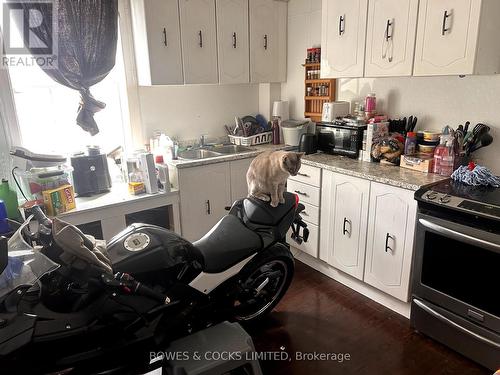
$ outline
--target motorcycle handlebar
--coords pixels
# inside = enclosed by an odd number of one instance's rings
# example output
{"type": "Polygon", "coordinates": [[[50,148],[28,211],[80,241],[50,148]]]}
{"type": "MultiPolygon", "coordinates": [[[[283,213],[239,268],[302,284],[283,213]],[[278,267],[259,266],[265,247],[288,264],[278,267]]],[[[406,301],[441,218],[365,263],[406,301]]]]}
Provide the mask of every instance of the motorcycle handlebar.
{"type": "Polygon", "coordinates": [[[52,221],[45,215],[40,206],[35,206],[33,207],[32,207],[31,211],[34,217],[38,222],[40,224],[48,228],[52,228],[52,221]]]}

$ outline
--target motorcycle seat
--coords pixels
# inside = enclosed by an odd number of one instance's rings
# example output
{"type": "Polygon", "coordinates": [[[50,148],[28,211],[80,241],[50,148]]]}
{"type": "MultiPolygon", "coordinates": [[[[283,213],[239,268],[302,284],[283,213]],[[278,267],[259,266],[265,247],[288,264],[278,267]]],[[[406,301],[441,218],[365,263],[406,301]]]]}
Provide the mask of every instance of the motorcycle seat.
{"type": "Polygon", "coordinates": [[[262,247],[262,242],[260,236],[248,228],[235,215],[226,215],[203,237],[199,240],[193,243],[194,247],[198,249],[204,260],[204,264],[203,271],[209,273],[219,273],[229,268],[252,254],[262,247]]]}

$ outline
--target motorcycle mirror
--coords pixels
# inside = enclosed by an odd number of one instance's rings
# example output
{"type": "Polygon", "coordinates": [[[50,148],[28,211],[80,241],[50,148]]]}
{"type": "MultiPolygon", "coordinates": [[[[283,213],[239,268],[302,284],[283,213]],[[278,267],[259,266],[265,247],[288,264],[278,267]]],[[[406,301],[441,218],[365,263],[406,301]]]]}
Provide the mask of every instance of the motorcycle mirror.
{"type": "Polygon", "coordinates": [[[8,242],[7,238],[3,237],[0,237],[0,274],[2,273],[7,266],[8,262],[8,242]]]}

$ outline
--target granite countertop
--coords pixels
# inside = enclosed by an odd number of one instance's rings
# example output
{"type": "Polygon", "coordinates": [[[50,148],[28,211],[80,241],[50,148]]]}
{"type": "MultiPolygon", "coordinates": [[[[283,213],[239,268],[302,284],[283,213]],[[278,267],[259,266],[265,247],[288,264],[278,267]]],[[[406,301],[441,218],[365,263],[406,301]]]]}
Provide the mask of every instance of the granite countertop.
{"type": "MultiPolygon", "coordinates": [[[[422,187],[432,185],[448,178],[430,173],[424,173],[394,166],[377,163],[371,163],[336,155],[331,155],[323,153],[318,153],[304,156],[301,162],[305,165],[309,165],[344,174],[364,179],[406,189],[415,191],[422,187]]],[[[280,145],[267,144],[262,145],[251,146],[252,151],[197,160],[174,160],[169,162],[169,164],[179,169],[237,160],[254,157],[265,151],[289,149],[293,147],[282,144],[280,145]]]]}
{"type": "Polygon", "coordinates": [[[318,153],[304,156],[301,162],[305,165],[309,165],[344,174],[365,179],[376,182],[415,191],[422,187],[434,184],[449,178],[431,173],[424,173],[390,165],[366,162],[341,156],[318,153]]]}

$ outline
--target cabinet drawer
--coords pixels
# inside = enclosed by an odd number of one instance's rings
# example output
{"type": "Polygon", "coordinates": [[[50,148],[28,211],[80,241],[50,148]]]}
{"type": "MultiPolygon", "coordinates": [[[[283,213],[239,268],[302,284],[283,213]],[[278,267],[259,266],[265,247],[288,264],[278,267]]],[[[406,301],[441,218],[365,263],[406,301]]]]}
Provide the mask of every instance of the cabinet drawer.
{"type": "Polygon", "coordinates": [[[321,179],[321,169],[319,168],[306,165],[302,165],[297,175],[295,176],[290,176],[289,179],[292,180],[304,183],[318,187],[320,187],[321,179]]]}
{"type": "Polygon", "coordinates": [[[287,186],[287,191],[298,194],[299,198],[301,202],[308,203],[315,206],[319,206],[320,198],[320,191],[319,187],[316,187],[306,184],[292,180],[289,180],[287,186]]]}
{"type": "Polygon", "coordinates": [[[308,224],[309,233],[309,237],[307,242],[302,242],[300,245],[291,239],[291,231],[288,232],[287,237],[287,241],[291,247],[298,249],[314,257],[318,257],[318,246],[319,230],[318,225],[308,224]]]}
{"type": "Polygon", "coordinates": [[[319,207],[314,206],[307,203],[301,202],[305,205],[305,210],[301,212],[300,216],[301,215],[304,221],[315,225],[319,225],[319,207]]]}

